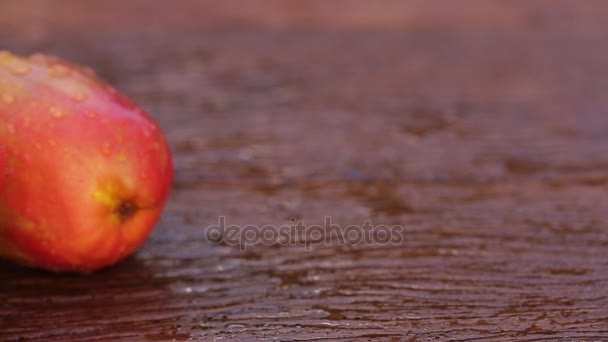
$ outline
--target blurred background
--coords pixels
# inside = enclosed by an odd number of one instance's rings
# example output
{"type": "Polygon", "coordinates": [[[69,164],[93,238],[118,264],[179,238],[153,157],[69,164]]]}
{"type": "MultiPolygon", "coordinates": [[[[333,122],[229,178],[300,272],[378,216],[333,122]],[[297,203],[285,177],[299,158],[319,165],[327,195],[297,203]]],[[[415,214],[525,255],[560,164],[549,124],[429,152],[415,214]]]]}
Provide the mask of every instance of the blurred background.
{"type": "Polygon", "coordinates": [[[33,35],[56,30],[75,30],[89,32],[111,32],[127,30],[166,30],[240,28],[253,27],[275,29],[335,29],[339,30],[436,29],[481,29],[486,28],[506,30],[546,29],[579,30],[604,28],[608,11],[604,2],[600,0],[585,1],[585,7],[566,0],[499,1],[470,0],[463,3],[454,3],[436,0],[380,0],[371,2],[363,0],[338,0],[328,1],[314,0],[300,1],[296,0],[208,1],[183,0],[170,4],[140,0],[123,1],[113,0],[104,1],[98,0],[83,2],[75,0],[67,0],[60,3],[50,0],[28,0],[22,1],[4,0],[2,4],[2,14],[0,21],[3,30],[14,30],[18,32],[28,32],[33,35]]]}

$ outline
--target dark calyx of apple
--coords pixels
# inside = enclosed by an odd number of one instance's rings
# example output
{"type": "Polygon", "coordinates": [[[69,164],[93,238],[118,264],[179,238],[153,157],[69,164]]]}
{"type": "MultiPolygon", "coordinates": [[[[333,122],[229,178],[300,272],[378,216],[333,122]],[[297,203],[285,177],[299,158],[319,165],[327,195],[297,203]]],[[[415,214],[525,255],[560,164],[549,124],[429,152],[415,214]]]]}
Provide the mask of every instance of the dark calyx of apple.
{"type": "Polygon", "coordinates": [[[121,221],[125,222],[128,218],[132,217],[135,212],[139,209],[137,205],[134,201],[130,200],[122,200],[114,210],[115,214],[119,217],[121,221]]]}

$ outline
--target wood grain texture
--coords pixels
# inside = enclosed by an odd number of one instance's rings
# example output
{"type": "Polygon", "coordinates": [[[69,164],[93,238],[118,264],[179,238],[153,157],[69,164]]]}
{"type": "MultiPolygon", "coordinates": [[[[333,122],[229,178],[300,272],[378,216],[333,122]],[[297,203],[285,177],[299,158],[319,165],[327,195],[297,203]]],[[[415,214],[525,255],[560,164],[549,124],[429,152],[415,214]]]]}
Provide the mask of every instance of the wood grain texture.
{"type": "MultiPolygon", "coordinates": [[[[165,5],[104,29],[82,2],[6,1],[0,19],[0,46],[23,54],[43,50],[89,66],[152,112],[167,134],[174,153],[176,172],[174,189],[163,218],[142,250],[124,263],[87,276],[54,275],[0,263],[0,341],[114,341],[261,340],[302,341],[324,340],[417,341],[608,341],[608,200],[608,116],[605,93],[608,88],[607,5],[599,1],[590,6],[569,1],[487,2],[482,5],[424,5],[409,1],[357,6],[364,15],[346,14],[328,19],[327,7],[311,1],[306,16],[285,4],[268,2],[264,12],[252,4],[200,12],[200,25],[192,20],[183,25],[169,9],[166,20],[157,17],[165,5]],[[314,245],[309,252],[303,245],[259,244],[242,248],[207,240],[206,233],[221,215],[234,225],[285,225],[294,217],[309,225],[322,224],[326,215],[342,227],[370,220],[376,225],[403,225],[403,241],[396,245],[374,243],[314,245]],[[424,25],[406,25],[385,9],[401,6],[424,25]],[[239,24],[212,13],[238,12],[239,24]],[[150,30],[148,24],[160,20],[161,30],[150,30]]],[[[121,12],[118,2],[87,2],[103,15],[121,12]]],[[[185,10],[222,6],[184,1],[185,10]]]]}

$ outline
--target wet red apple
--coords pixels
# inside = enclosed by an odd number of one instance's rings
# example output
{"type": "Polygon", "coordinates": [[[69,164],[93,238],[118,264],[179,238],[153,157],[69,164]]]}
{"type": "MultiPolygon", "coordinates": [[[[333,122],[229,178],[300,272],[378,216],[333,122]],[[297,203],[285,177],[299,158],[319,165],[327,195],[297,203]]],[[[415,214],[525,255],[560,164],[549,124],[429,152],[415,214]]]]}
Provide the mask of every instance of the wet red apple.
{"type": "Polygon", "coordinates": [[[7,165],[6,160],[6,151],[2,145],[0,145],[0,191],[1,191],[5,177],[7,165]]]}
{"type": "Polygon", "coordinates": [[[170,190],[172,179],[172,163],[169,149],[163,134],[154,120],[138,106],[94,75],[93,71],[69,63],[55,57],[36,55],[25,58],[0,51],[0,179],[0,255],[21,264],[54,271],[88,272],[110,265],[131,254],[140,247],[157,221],[170,190]]]}

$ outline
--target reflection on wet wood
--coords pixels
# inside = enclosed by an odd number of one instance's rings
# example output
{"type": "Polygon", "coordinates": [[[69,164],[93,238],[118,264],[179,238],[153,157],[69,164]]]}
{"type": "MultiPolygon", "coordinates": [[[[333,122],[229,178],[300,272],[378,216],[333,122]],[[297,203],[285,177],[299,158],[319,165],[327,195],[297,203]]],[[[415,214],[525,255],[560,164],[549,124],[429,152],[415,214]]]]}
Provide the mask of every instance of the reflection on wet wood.
{"type": "MultiPolygon", "coordinates": [[[[608,143],[605,97],[608,67],[605,27],[592,24],[608,7],[599,1],[593,13],[563,2],[549,7],[524,6],[516,12],[488,11],[488,18],[509,18],[509,30],[500,30],[487,19],[458,25],[476,11],[470,9],[446,24],[447,15],[429,16],[427,26],[390,25],[391,30],[368,32],[350,27],[379,28],[361,19],[338,24],[344,31],[329,30],[326,19],[298,22],[324,29],[267,31],[258,27],[264,16],[252,20],[254,29],[221,30],[216,17],[207,32],[172,23],[163,34],[144,30],[118,35],[115,26],[104,33],[92,30],[65,32],[52,19],[39,31],[1,15],[11,28],[0,32],[0,44],[18,52],[47,51],[89,65],[152,112],[164,128],[174,151],[176,170],[174,191],[163,218],[142,251],[125,262],[89,276],[57,276],[0,263],[0,340],[79,341],[93,339],[136,341],[275,338],[281,340],[345,339],[436,341],[482,339],[486,341],[605,340],[608,335],[607,223],[608,143]],[[206,240],[210,226],[218,224],[220,215],[231,225],[289,225],[294,218],[308,225],[323,225],[326,215],[338,226],[371,224],[404,227],[400,244],[365,243],[343,244],[287,245],[277,242],[242,246],[206,240]],[[445,20],[433,29],[431,20],[445,20]]],[[[57,4],[47,12],[59,16],[69,9],[57,4]]],[[[24,13],[19,1],[8,6],[13,13],[24,13]]],[[[68,2],[73,12],[83,14],[77,2],[68,2]]],[[[324,18],[315,4],[307,12],[324,18]]],[[[82,25],[82,17],[64,25],[82,25]]]]}

